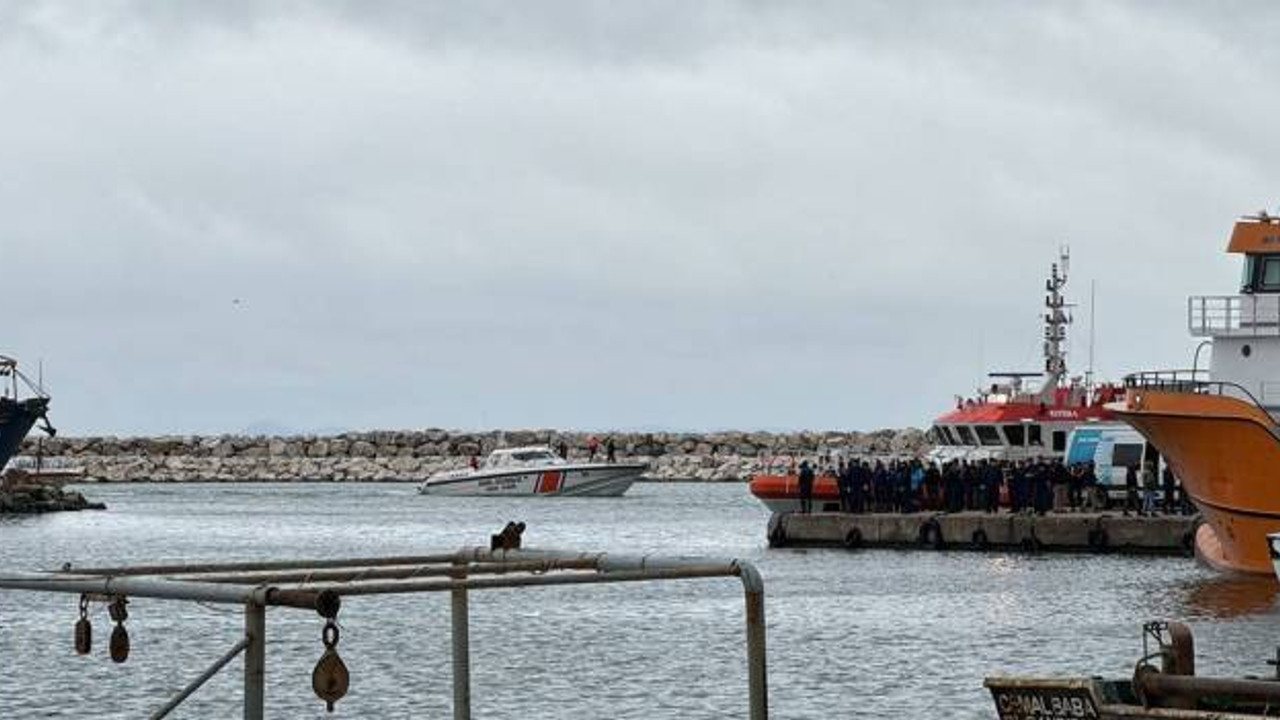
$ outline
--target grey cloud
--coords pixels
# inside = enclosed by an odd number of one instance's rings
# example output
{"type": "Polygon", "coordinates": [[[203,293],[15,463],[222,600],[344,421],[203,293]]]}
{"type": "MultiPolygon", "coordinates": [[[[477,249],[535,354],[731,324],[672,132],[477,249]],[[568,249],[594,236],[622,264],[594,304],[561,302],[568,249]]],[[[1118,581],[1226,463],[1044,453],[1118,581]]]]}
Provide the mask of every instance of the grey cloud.
{"type": "MultiPolygon", "coordinates": [[[[1186,363],[1185,294],[1231,290],[1237,272],[1221,251],[1233,216],[1268,204],[1277,146],[1267,121],[1278,101],[1264,91],[1279,51],[1243,39],[1231,16],[1249,16],[1252,36],[1280,21],[1269,5],[945,3],[121,3],[0,5],[0,193],[1,305],[13,309],[4,350],[46,360],[63,425],[87,431],[233,430],[265,418],[295,427],[458,425],[870,426],[923,423],[992,367],[1036,364],[1039,277],[1063,241],[1076,251],[1075,298],[1083,300],[1091,277],[1100,283],[1099,361],[1106,374],[1186,363]]],[[[1083,363],[1085,328],[1078,327],[1074,362],[1083,363]]]]}

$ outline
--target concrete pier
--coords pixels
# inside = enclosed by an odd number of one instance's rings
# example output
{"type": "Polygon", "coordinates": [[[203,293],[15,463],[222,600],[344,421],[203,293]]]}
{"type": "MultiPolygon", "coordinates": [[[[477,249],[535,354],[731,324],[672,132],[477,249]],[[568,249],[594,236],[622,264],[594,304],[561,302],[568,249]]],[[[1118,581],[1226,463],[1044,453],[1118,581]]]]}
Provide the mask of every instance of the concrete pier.
{"type": "Polygon", "coordinates": [[[1200,516],[1126,517],[1119,513],[1052,513],[1040,516],[1023,514],[966,512],[956,513],[930,513],[899,514],[787,513],[774,515],[769,522],[769,541],[772,546],[841,546],[849,548],[912,548],[934,550],[1014,550],[1032,552],[1114,552],[1135,554],[1192,555],[1194,532],[1200,521],[1200,516]]]}

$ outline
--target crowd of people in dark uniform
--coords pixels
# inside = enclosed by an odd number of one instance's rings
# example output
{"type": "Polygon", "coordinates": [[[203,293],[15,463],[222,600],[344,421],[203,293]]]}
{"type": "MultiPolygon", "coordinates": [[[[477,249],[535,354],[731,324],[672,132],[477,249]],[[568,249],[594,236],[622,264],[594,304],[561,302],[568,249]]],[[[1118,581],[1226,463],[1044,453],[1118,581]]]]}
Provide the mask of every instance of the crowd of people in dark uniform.
{"type": "Polygon", "coordinates": [[[820,475],[833,476],[839,489],[840,511],[851,513],[890,513],[983,511],[993,514],[1006,507],[1010,512],[1044,514],[1050,512],[1093,511],[1118,508],[1126,515],[1185,514],[1193,511],[1172,471],[1166,468],[1158,479],[1154,463],[1127,467],[1123,497],[1112,498],[1111,485],[1101,482],[1092,462],[1067,465],[1060,460],[1044,458],[1032,460],[957,460],[941,464],[927,463],[920,460],[840,460],[814,465],[805,460],[799,468],[801,512],[811,512],[814,481],[820,475]]]}

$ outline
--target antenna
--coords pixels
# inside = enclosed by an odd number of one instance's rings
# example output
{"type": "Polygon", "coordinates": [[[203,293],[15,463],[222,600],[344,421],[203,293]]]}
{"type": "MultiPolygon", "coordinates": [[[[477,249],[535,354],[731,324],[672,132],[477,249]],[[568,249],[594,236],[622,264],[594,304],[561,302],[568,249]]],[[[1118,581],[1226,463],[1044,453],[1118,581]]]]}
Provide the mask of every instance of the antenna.
{"type": "Polygon", "coordinates": [[[1090,307],[1089,330],[1089,351],[1088,368],[1086,374],[1086,387],[1091,393],[1093,388],[1094,365],[1095,361],[1096,317],[1096,280],[1091,280],[1090,287],[1090,307]]]}

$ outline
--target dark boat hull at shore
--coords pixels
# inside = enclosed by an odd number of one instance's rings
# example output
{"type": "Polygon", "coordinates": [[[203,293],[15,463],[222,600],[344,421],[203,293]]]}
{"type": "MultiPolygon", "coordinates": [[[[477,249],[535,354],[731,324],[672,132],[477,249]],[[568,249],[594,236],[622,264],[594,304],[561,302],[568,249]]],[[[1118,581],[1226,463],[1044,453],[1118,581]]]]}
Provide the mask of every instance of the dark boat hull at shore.
{"type": "Polygon", "coordinates": [[[0,398],[0,471],[18,451],[23,441],[34,425],[46,414],[49,402],[48,398],[37,397],[21,400],[15,400],[11,398],[0,398]]]}

